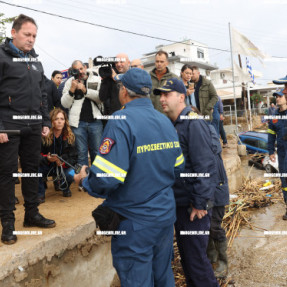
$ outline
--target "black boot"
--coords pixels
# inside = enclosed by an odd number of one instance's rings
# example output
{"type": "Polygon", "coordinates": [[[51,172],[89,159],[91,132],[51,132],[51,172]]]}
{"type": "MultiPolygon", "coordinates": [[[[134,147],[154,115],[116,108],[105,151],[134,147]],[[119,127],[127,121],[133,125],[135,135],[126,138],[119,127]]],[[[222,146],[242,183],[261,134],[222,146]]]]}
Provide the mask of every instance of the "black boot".
{"type": "Polygon", "coordinates": [[[207,256],[211,263],[212,264],[216,263],[217,262],[218,254],[218,253],[215,247],[214,241],[209,235],[209,240],[207,248],[207,256]]]}
{"type": "Polygon", "coordinates": [[[28,217],[25,215],[23,226],[26,227],[37,227],[48,228],[52,228],[56,226],[56,224],[54,220],[47,219],[39,213],[36,214],[36,215],[32,217],[28,217]]]}
{"type": "Polygon", "coordinates": [[[214,241],[216,250],[217,250],[218,254],[218,259],[216,268],[214,270],[214,274],[216,278],[224,278],[227,276],[228,272],[228,267],[227,248],[227,240],[223,241],[216,241],[218,240],[214,241]]]}
{"type": "Polygon", "coordinates": [[[61,189],[60,190],[60,185],[61,185],[59,180],[57,178],[59,177],[53,176],[53,180],[54,188],[56,191],[60,191],[61,189]]]}
{"type": "Polygon", "coordinates": [[[1,241],[5,244],[11,245],[12,244],[16,243],[17,240],[17,236],[13,234],[13,231],[15,231],[14,222],[14,220],[9,220],[1,219],[2,229],[1,241]]]}
{"type": "Polygon", "coordinates": [[[70,190],[69,188],[68,190],[64,190],[63,193],[63,197],[71,197],[72,195],[71,191],[70,190]]]}
{"type": "Polygon", "coordinates": [[[287,220],[287,208],[286,206],[286,211],[282,218],[284,219],[282,220],[287,220]]]}

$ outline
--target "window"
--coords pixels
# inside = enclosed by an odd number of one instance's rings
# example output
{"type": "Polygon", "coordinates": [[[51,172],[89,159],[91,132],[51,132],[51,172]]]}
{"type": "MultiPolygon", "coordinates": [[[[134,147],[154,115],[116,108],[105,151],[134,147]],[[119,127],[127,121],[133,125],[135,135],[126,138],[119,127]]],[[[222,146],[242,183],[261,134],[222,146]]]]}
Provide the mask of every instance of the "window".
{"type": "Polygon", "coordinates": [[[252,147],[257,147],[257,140],[255,139],[247,138],[245,139],[244,139],[243,143],[247,145],[254,146],[252,147]]]}
{"type": "Polygon", "coordinates": [[[204,50],[201,49],[197,49],[197,57],[200,58],[204,58],[204,50]]]}
{"type": "Polygon", "coordinates": [[[267,145],[268,146],[267,142],[266,142],[262,140],[260,140],[258,144],[258,147],[261,149],[267,150],[268,149],[267,145]]]}

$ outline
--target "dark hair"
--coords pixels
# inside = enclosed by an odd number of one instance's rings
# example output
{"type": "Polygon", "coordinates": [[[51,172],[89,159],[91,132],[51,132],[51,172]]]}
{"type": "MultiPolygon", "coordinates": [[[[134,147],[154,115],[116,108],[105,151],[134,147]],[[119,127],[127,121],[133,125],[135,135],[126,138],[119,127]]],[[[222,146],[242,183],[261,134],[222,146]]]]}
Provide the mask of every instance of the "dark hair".
{"type": "Polygon", "coordinates": [[[23,14],[20,14],[19,16],[15,18],[14,23],[13,21],[12,29],[14,29],[18,32],[21,28],[23,24],[29,22],[33,24],[38,28],[38,27],[34,19],[30,17],[23,14]]]}
{"type": "Polygon", "coordinates": [[[53,78],[58,74],[62,74],[61,71],[57,70],[55,70],[54,72],[53,70],[52,77],[53,78]]]}
{"type": "Polygon", "coordinates": [[[186,64],[182,66],[181,71],[182,72],[183,72],[187,69],[188,69],[192,70],[192,66],[188,64],[186,64]]]}
{"type": "Polygon", "coordinates": [[[195,70],[199,71],[199,70],[198,66],[191,66],[192,71],[195,70]]]}
{"type": "Polygon", "coordinates": [[[154,56],[160,55],[158,56],[162,55],[165,55],[167,60],[168,58],[168,53],[166,51],[160,50],[156,53],[157,54],[154,56]]]}
{"type": "Polygon", "coordinates": [[[199,111],[197,107],[191,105],[190,108],[191,106],[192,111],[198,114],[198,115],[202,115],[200,111],[199,111]]]}
{"type": "Polygon", "coordinates": [[[83,62],[80,60],[74,60],[72,63],[71,67],[74,68],[74,66],[78,63],[79,63],[84,66],[83,62]]]}

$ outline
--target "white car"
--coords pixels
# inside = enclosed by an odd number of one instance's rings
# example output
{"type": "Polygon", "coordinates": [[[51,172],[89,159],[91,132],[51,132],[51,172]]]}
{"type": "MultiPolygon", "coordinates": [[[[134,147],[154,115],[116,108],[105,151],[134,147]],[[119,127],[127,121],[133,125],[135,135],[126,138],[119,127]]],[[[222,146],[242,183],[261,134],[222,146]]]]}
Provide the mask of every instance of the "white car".
{"type": "Polygon", "coordinates": [[[272,162],[269,157],[269,155],[265,156],[265,157],[262,162],[263,167],[264,167],[266,172],[269,173],[273,173],[273,172],[277,173],[279,172],[278,161],[278,157],[276,153],[275,156],[275,162],[272,162]]]}

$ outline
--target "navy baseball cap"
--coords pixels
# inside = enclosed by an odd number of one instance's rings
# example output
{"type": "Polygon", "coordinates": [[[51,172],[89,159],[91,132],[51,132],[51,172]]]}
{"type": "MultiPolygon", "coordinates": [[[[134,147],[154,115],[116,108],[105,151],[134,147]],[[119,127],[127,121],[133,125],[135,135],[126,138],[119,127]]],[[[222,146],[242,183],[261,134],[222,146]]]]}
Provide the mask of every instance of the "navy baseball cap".
{"type": "Polygon", "coordinates": [[[152,83],[150,75],[145,71],[143,69],[137,68],[133,68],[128,70],[125,74],[120,74],[114,77],[115,80],[118,81],[122,82],[123,85],[130,90],[138,94],[143,95],[149,95],[152,89],[152,83]]]}
{"type": "Polygon", "coordinates": [[[283,89],[282,89],[280,90],[279,90],[273,93],[273,96],[277,97],[276,96],[276,95],[283,96],[284,96],[283,91],[283,89]]]}
{"type": "Polygon", "coordinates": [[[273,80],[273,83],[276,84],[280,85],[281,84],[287,84],[287,76],[285,77],[277,80],[273,80]]]}
{"type": "Polygon", "coordinates": [[[174,91],[178,92],[178,93],[186,95],[186,89],[183,82],[180,80],[176,78],[172,78],[168,80],[167,81],[162,87],[154,89],[153,91],[155,95],[159,95],[163,92],[167,92],[174,91]]]}

